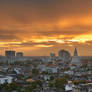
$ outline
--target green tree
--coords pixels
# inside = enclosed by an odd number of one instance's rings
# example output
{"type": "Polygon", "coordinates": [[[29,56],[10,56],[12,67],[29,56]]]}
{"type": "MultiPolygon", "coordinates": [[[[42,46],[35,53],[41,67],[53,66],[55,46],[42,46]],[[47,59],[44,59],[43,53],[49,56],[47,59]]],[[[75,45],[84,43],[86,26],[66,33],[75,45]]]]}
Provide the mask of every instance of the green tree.
{"type": "Polygon", "coordinates": [[[32,92],[33,90],[31,86],[26,86],[28,87],[25,87],[23,91],[20,92],[32,92]]]}
{"type": "Polygon", "coordinates": [[[68,81],[64,78],[57,78],[55,81],[55,87],[57,88],[64,89],[64,86],[67,82],[68,81]]]}
{"type": "Polygon", "coordinates": [[[79,83],[79,81],[77,80],[75,80],[73,81],[74,85],[78,85],[79,83]]]}
{"type": "Polygon", "coordinates": [[[51,75],[50,78],[51,82],[52,81],[54,80],[54,76],[51,75]]]}
{"type": "Polygon", "coordinates": [[[37,80],[36,82],[39,87],[42,87],[43,84],[41,80],[37,80]]]}
{"type": "Polygon", "coordinates": [[[49,87],[52,88],[54,87],[54,85],[50,80],[49,82],[49,87]]]}
{"type": "Polygon", "coordinates": [[[37,87],[37,83],[36,82],[32,82],[31,84],[31,88],[34,89],[38,88],[37,87]]]}
{"type": "Polygon", "coordinates": [[[33,73],[36,77],[39,73],[39,70],[37,69],[33,69],[32,71],[32,75],[33,73]]]}

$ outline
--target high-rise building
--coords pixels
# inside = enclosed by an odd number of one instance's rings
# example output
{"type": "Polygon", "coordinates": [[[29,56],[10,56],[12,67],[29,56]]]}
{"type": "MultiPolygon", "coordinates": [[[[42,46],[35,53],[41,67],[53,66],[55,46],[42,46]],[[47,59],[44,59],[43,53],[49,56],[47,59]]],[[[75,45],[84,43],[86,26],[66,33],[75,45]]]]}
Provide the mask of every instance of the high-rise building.
{"type": "Polygon", "coordinates": [[[14,63],[15,61],[15,51],[8,50],[10,51],[5,51],[5,55],[7,59],[8,63],[14,63]]]}
{"type": "Polygon", "coordinates": [[[56,57],[55,54],[56,53],[50,53],[50,60],[49,58],[50,62],[54,62],[56,57]]]}
{"type": "Polygon", "coordinates": [[[16,57],[23,57],[23,53],[21,52],[17,52],[16,55],[16,57]]]}
{"type": "Polygon", "coordinates": [[[5,55],[7,58],[14,57],[15,57],[15,51],[5,51],[5,55]]]}

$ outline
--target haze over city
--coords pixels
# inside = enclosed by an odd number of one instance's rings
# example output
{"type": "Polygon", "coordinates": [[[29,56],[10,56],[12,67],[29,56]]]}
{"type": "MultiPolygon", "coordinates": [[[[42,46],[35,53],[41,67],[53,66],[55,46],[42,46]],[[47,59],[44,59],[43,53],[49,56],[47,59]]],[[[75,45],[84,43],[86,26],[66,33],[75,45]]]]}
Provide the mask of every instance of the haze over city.
{"type": "Polygon", "coordinates": [[[49,55],[50,52],[54,52],[57,53],[60,49],[64,49],[68,50],[72,55],[74,50],[74,49],[76,46],[80,56],[91,56],[92,54],[92,1],[90,0],[26,0],[26,3],[25,0],[0,0],[0,49],[3,55],[3,50],[8,49],[13,49],[17,51],[21,51],[24,52],[25,55],[30,56],[38,56],[49,55]]]}

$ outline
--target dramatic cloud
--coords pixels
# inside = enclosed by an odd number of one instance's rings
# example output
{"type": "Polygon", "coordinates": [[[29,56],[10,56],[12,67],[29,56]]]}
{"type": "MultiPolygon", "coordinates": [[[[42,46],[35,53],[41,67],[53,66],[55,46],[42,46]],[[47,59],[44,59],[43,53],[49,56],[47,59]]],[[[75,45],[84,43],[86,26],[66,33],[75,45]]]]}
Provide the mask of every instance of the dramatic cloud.
{"type": "Polygon", "coordinates": [[[90,0],[0,0],[0,47],[5,49],[8,48],[8,49],[13,48],[18,51],[22,51],[25,52],[25,55],[47,55],[51,52],[56,52],[61,49],[66,49],[70,51],[72,54],[74,47],[77,47],[79,50],[80,55],[90,55],[92,54],[91,49],[92,51],[92,1],[90,0]],[[84,50],[85,48],[85,52],[83,52],[84,50]]]}

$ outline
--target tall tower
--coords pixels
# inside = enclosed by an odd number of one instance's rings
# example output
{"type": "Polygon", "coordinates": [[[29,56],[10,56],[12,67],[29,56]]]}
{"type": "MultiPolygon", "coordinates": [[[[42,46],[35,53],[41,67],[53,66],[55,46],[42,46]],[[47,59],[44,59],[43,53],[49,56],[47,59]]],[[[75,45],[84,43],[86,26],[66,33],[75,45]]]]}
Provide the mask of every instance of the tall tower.
{"type": "Polygon", "coordinates": [[[81,66],[81,63],[78,56],[77,49],[75,47],[74,52],[74,54],[72,58],[71,64],[73,64],[77,66],[81,66]]]}
{"type": "Polygon", "coordinates": [[[78,57],[77,49],[75,48],[74,52],[74,56],[77,56],[78,57]]]}

